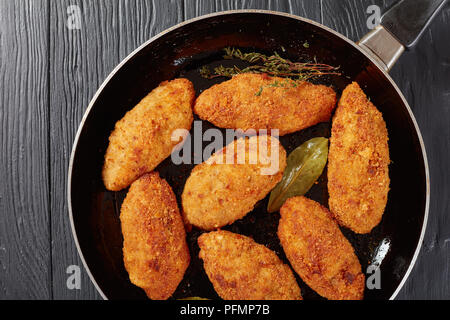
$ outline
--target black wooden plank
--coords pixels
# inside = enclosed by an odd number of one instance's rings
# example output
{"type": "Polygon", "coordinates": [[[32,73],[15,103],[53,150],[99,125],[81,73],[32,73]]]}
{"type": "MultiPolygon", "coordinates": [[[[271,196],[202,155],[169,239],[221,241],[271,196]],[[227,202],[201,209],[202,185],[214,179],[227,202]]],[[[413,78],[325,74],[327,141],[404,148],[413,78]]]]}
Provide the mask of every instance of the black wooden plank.
{"type": "Polygon", "coordinates": [[[234,0],[184,0],[185,14],[185,19],[190,19],[202,15],[210,13],[229,10],[246,9],[258,9],[271,10],[291,13],[311,19],[320,22],[321,16],[320,5],[320,1],[312,1],[308,0],[304,1],[288,0],[246,0],[242,1],[234,0]]]}
{"type": "Polygon", "coordinates": [[[399,298],[404,299],[450,299],[450,176],[449,171],[450,151],[450,47],[448,31],[450,27],[450,3],[447,3],[443,13],[434,22],[417,45],[411,51],[406,53],[392,70],[391,74],[409,102],[417,120],[422,133],[427,151],[430,170],[431,190],[431,198],[428,225],[423,247],[416,265],[399,298]]]}
{"type": "Polygon", "coordinates": [[[118,63],[142,43],[161,31],[181,21],[183,8],[181,1],[160,1],[124,0],[116,1],[104,0],[100,1],[65,0],[51,2],[50,51],[52,64],[50,69],[51,105],[51,181],[52,244],[53,266],[53,290],[55,299],[100,299],[82,266],[72,236],[68,214],[66,197],[67,171],[70,154],[76,131],[90,100],[102,82],[118,63]],[[66,284],[67,277],[66,268],[71,264],[79,265],[83,270],[81,290],[68,290],[66,284]],[[66,27],[67,19],[67,9],[69,5],[78,5],[81,11],[81,30],[70,30],[66,27]]]}
{"type": "MultiPolygon", "coordinates": [[[[53,231],[53,270],[55,298],[98,298],[86,274],[83,274],[82,291],[70,292],[65,285],[66,278],[65,269],[70,264],[81,265],[72,240],[65,201],[67,163],[76,128],[89,101],[96,89],[112,68],[128,53],[152,35],[182,20],[204,14],[223,10],[247,8],[286,11],[321,22],[320,1],[229,1],[185,0],[183,5],[176,1],[167,2],[162,0],[146,1],[77,1],[52,1],[51,14],[51,106],[52,130],[51,134],[52,156],[52,199],[51,203],[53,231]],[[82,30],[70,32],[65,26],[67,16],[66,9],[69,4],[78,4],[82,11],[82,30]]],[[[448,102],[449,93],[442,90],[449,72],[431,78],[437,72],[431,55],[413,53],[401,58],[409,62],[404,67],[402,61],[393,69],[393,75],[406,95],[413,108],[423,131],[429,130],[429,137],[424,133],[430,159],[441,154],[437,160],[431,161],[433,189],[439,188],[441,200],[433,200],[430,216],[435,209],[438,220],[428,223],[439,230],[431,237],[429,228],[426,239],[425,255],[429,255],[437,264],[431,267],[426,260],[421,258],[412,275],[399,297],[406,298],[448,297],[449,274],[441,271],[449,268],[449,221],[443,213],[449,210],[448,199],[444,197],[449,194],[449,180],[445,175],[436,183],[433,172],[445,171],[449,159],[448,152],[448,109],[438,108],[448,102]],[[413,62],[419,65],[423,58],[430,63],[430,78],[440,91],[432,102],[432,110],[442,116],[436,120],[425,107],[418,111],[415,102],[418,98],[413,95],[420,86],[420,76],[424,69],[416,69],[410,81],[406,83],[413,62]],[[435,272],[435,282],[425,282],[430,272],[435,272]],[[432,130],[435,123],[440,131],[432,130]],[[430,151],[430,143],[435,146],[430,151]]],[[[370,4],[379,4],[383,9],[394,1],[345,1],[323,0],[323,23],[356,40],[367,32],[365,11],[370,4]]],[[[447,8],[446,13],[432,28],[438,28],[425,37],[442,40],[449,22],[447,8]]],[[[450,63],[444,59],[442,65],[445,71],[450,63]]],[[[423,97],[417,101],[430,101],[419,89],[423,97]]],[[[441,57],[449,57],[448,51],[443,50],[441,57]]],[[[2,257],[2,243],[0,234],[0,257],[2,257]]],[[[442,50],[438,45],[431,51],[442,50]]]]}
{"type": "Polygon", "coordinates": [[[0,8],[0,106],[1,142],[0,165],[0,299],[51,299],[51,263],[49,229],[48,151],[48,119],[48,8],[46,0],[32,1],[0,1],[0,8]]]}
{"type": "MultiPolygon", "coordinates": [[[[53,284],[54,298],[59,299],[90,299],[99,297],[85,272],[83,272],[81,290],[69,291],[66,286],[66,268],[73,264],[81,266],[72,237],[67,212],[66,196],[67,168],[72,144],[78,125],[91,97],[108,73],[129,53],[152,36],[179,22],[184,18],[189,18],[191,5],[176,1],[124,1],[112,2],[106,1],[65,1],[51,2],[50,50],[52,63],[50,72],[51,98],[51,172],[52,182],[51,189],[52,197],[51,202],[52,222],[53,284]],[[81,11],[81,30],[70,30],[66,27],[67,19],[67,9],[69,5],[78,5],[81,11]]],[[[281,5],[274,1],[244,1],[240,6],[232,3],[218,4],[219,10],[238,8],[268,8],[286,11],[290,9],[295,13],[315,19],[320,18],[320,7],[316,5],[300,5],[296,2],[288,1],[281,5]]],[[[196,6],[201,14],[215,11],[203,10],[203,3],[196,6]]]]}
{"type": "Polygon", "coordinates": [[[368,7],[372,5],[378,6],[381,10],[382,13],[393,4],[396,3],[396,0],[347,0],[343,1],[327,0],[321,0],[322,6],[322,14],[323,24],[343,34],[352,40],[356,41],[363,37],[366,33],[370,31],[367,26],[367,21],[370,15],[367,12],[368,7]]]}
{"type": "MultiPolygon", "coordinates": [[[[421,129],[427,150],[431,176],[431,188],[432,192],[428,225],[423,247],[415,266],[403,289],[398,296],[399,299],[437,299],[450,298],[450,278],[448,270],[450,269],[450,219],[448,214],[450,209],[450,201],[448,196],[450,192],[450,179],[447,173],[450,160],[450,111],[448,107],[450,98],[448,83],[450,76],[450,45],[448,41],[448,31],[450,24],[450,3],[444,10],[414,49],[404,55],[391,71],[392,76],[404,94],[410,105],[421,129]]],[[[345,1],[323,0],[323,20],[324,24],[342,33],[351,39],[356,41],[369,31],[366,22],[369,16],[366,12],[368,6],[374,4],[379,6],[383,11],[395,1],[353,0],[345,1]]]]}
{"type": "Polygon", "coordinates": [[[118,33],[112,22],[117,14],[117,8],[105,4],[82,1],[51,1],[50,50],[52,64],[50,69],[51,131],[51,194],[53,277],[53,285],[54,299],[86,299],[98,297],[86,273],[82,272],[82,279],[81,290],[69,290],[66,285],[67,274],[65,269],[70,265],[78,265],[83,269],[73,240],[68,216],[66,196],[67,170],[72,144],[78,125],[91,97],[103,79],[119,60],[118,33]],[[66,25],[68,20],[67,9],[69,5],[78,5],[81,11],[81,30],[69,30],[66,25]]]}

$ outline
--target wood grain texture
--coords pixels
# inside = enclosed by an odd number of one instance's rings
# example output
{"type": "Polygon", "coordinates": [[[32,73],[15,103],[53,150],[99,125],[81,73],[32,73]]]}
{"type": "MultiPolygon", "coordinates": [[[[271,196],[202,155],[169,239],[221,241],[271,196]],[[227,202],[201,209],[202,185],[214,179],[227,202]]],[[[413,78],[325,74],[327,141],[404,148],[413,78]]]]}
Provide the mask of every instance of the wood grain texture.
{"type": "Polygon", "coordinates": [[[66,199],[68,164],[75,135],[85,110],[100,85],[117,64],[136,48],[154,35],[177,23],[182,22],[182,7],[175,1],[153,1],[127,0],[115,1],[105,0],[99,1],[65,1],[51,1],[50,52],[52,64],[50,69],[51,133],[51,181],[52,244],[53,268],[53,294],[55,299],[101,299],[96,291],[87,274],[84,270],[76,249],[71,230],[66,199]],[[67,277],[66,268],[71,264],[79,265],[83,269],[81,290],[68,290],[66,284],[67,277]],[[67,17],[67,9],[68,5],[78,5],[81,10],[82,23],[80,30],[70,30],[66,27],[67,17]]]}
{"type": "MultiPolygon", "coordinates": [[[[422,249],[415,266],[411,274],[397,298],[402,299],[450,299],[450,277],[449,273],[450,265],[450,180],[448,166],[450,159],[450,92],[448,84],[450,77],[450,46],[448,42],[448,32],[450,21],[450,4],[449,2],[420,41],[411,51],[404,54],[391,71],[391,75],[405,96],[416,118],[422,133],[427,151],[431,178],[431,198],[428,225],[422,249]]],[[[351,0],[345,1],[323,0],[323,23],[355,41],[359,39],[368,32],[366,22],[369,15],[366,11],[368,6],[374,4],[380,6],[383,12],[397,1],[365,0],[351,0]]]]}
{"type": "Polygon", "coordinates": [[[51,256],[49,250],[49,217],[48,137],[48,36],[47,32],[48,10],[47,2],[43,0],[33,1],[0,1],[0,121],[1,127],[0,182],[0,299],[51,299],[51,256]]]}
{"type": "Polygon", "coordinates": [[[285,0],[246,0],[242,1],[220,0],[184,0],[185,15],[185,19],[189,19],[209,13],[231,10],[244,9],[256,9],[271,10],[291,13],[311,19],[320,22],[321,18],[320,1],[307,1],[285,0]]]}
{"type": "Polygon", "coordinates": [[[86,1],[65,1],[51,2],[50,50],[52,65],[50,71],[51,99],[51,190],[52,234],[53,278],[53,294],[56,299],[100,299],[84,270],[81,290],[68,290],[66,286],[66,267],[72,264],[81,265],[72,236],[67,211],[66,195],[67,171],[72,145],[78,125],[91,98],[103,80],[118,63],[141,44],[163,30],[182,21],[195,16],[212,12],[237,8],[268,8],[276,10],[287,11],[291,8],[297,13],[317,20],[320,16],[320,8],[317,2],[309,2],[310,6],[289,1],[244,1],[240,7],[234,2],[225,3],[204,1],[213,4],[209,10],[200,3],[195,4],[179,1],[125,1],[111,2],[107,0],[102,2],[86,1]],[[67,17],[67,9],[68,5],[79,5],[82,11],[82,26],[80,30],[70,30],[66,27],[67,17]],[[194,12],[186,8],[197,8],[194,12]]]}
{"type": "Polygon", "coordinates": [[[431,190],[431,195],[428,226],[421,252],[412,273],[398,299],[450,299],[450,175],[449,171],[450,155],[450,47],[449,41],[450,13],[450,3],[447,4],[442,13],[430,27],[416,46],[409,52],[405,54],[391,72],[393,78],[399,86],[408,101],[420,127],[426,147],[430,170],[431,190]]]}
{"type": "Polygon", "coordinates": [[[322,12],[323,24],[339,32],[355,42],[360,39],[371,30],[367,28],[367,20],[370,16],[367,12],[367,8],[372,5],[376,5],[381,9],[381,13],[385,12],[389,7],[396,3],[396,0],[348,0],[344,1],[326,0],[321,0],[322,6],[322,12]]]}
{"type": "MultiPolygon", "coordinates": [[[[235,9],[266,9],[293,13],[325,24],[354,40],[358,40],[366,33],[367,7],[374,4],[384,10],[393,4],[394,0],[138,0],[24,0],[20,1],[0,1],[0,122],[1,126],[0,185],[0,299],[101,299],[83,268],[72,237],[67,208],[66,192],[68,163],[75,134],[84,112],[97,89],[114,67],[133,50],[152,36],[181,21],[212,12],[235,9]],[[82,268],[82,290],[68,290],[66,268],[74,263],[82,268]],[[81,10],[81,30],[70,30],[66,27],[68,5],[78,5],[81,10]]],[[[404,55],[390,73],[407,98],[420,126],[426,145],[431,174],[432,195],[428,227],[421,253],[411,275],[399,295],[398,299],[450,299],[450,179],[448,167],[450,160],[450,90],[448,84],[450,77],[450,48],[448,40],[448,31],[450,24],[450,4],[448,4],[415,48],[404,55]]]]}

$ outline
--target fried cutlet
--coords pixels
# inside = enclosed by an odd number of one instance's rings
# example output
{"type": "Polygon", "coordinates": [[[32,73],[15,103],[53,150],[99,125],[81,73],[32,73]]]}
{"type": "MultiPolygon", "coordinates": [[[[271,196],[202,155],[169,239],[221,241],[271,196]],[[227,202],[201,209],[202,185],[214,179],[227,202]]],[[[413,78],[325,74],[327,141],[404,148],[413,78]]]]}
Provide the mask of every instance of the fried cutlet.
{"type": "Polygon", "coordinates": [[[195,167],[186,182],[182,196],[182,204],[184,216],[188,223],[205,230],[212,230],[232,223],[237,220],[242,218],[251,211],[257,202],[265,197],[276,185],[281,180],[286,164],[286,152],[277,139],[269,136],[254,136],[250,138],[240,138],[214,154],[205,162],[195,167]],[[266,147],[267,151],[260,154],[258,147],[259,144],[266,147]],[[231,155],[234,163],[227,163],[227,154],[231,155]],[[242,157],[245,161],[238,162],[238,157],[242,157]],[[267,157],[263,155],[267,152],[267,157]]]}
{"type": "Polygon", "coordinates": [[[329,206],[330,210],[340,224],[358,233],[369,233],[381,220],[386,206],[390,182],[388,168],[390,161],[388,143],[388,133],[382,115],[368,99],[357,83],[353,82],[344,90],[337,109],[333,119],[328,160],[328,180],[329,206]]]}
{"type": "Polygon", "coordinates": [[[341,232],[336,222],[329,211],[318,203],[304,197],[295,197],[287,200],[280,210],[281,217],[278,229],[278,235],[285,253],[293,268],[305,282],[309,286],[320,295],[331,300],[362,300],[365,284],[365,278],[361,271],[361,266],[352,246],[341,232]]]}
{"type": "Polygon", "coordinates": [[[279,259],[277,255],[272,251],[248,237],[226,231],[216,231],[201,235],[198,240],[200,251],[199,257],[203,260],[205,270],[216,291],[220,297],[226,300],[298,300],[302,299],[300,290],[291,269],[279,259]]]}
{"type": "Polygon", "coordinates": [[[190,130],[193,119],[192,107],[195,97],[193,85],[188,79],[174,79],[176,80],[163,82],[122,118],[116,123],[114,131],[110,135],[108,148],[106,152],[102,174],[104,183],[107,189],[113,191],[118,191],[127,187],[135,180],[145,173],[150,172],[172,153],[173,149],[180,141],[172,141],[172,135],[175,129],[183,129],[190,130]]]}
{"type": "Polygon", "coordinates": [[[149,298],[155,300],[165,300],[171,296],[181,281],[190,262],[190,258],[183,221],[179,211],[174,193],[168,183],[159,177],[158,173],[155,172],[142,176],[132,184],[122,205],[120,217],[123,236],[123,249],[124,263],[131,282],[144,290],[149,298]]]}
{"type": "Polygon", "coordinates": [[[332,88],[322,85],[317,85],[307,82],[295,82],[285,78],[273,77],[263,74],[244,73],[235,76],[230,80],[213,86],[202,93],[195,102],[194,111],[201,119],[206,120],[221,128],[240,129],[244,130],[253,129],[278,129],[280,135],[296,132],[321,122],[326,122],[330,120],[331,114],[336,104],[336,94],[332,88]]]}

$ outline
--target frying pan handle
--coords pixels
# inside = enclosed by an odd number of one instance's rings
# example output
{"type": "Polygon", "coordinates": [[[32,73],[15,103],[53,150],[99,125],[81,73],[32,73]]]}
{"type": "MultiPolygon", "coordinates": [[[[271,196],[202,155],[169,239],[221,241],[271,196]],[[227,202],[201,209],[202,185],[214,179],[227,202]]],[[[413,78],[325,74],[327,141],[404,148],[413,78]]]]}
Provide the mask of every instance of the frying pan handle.
{"type": "Polygon", "coordinates": [[[422,34],[436,15],[445,4],[447,0],[401,0],[382,16],[380,25],[370,32],[358,42],[359,46],[376,59],[385,70],[389,71],[397,60],[405,50],[414,46],[422,34]]]}

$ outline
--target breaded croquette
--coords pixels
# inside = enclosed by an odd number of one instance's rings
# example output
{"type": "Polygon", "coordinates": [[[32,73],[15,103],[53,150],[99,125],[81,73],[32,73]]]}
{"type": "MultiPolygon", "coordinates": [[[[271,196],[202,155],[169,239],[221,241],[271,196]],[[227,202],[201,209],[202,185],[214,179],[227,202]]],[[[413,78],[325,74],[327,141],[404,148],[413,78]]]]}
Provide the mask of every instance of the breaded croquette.
{"type": "Polygon", "coordinates": [[[172,153],[173,148],[181,141],[171,141],[173,131],[177,129],[190,129],[193,121],[193,115],[192,108],[195,97],[195,92],[192,83],[186,79],[174,79],[176,80],[163,82],[120,120],[116,124],[114,131],[110,135],[108,148],[106,152],[104,165],[102,174],[104,183],[107,189],[113,191],[118,191],[127,187],[135,180],[145,173],[150,172],[172,153]]]}
{"type": "Polygon", "coordinates": [[[199,256],[204,262],[204,268],[217,293],[225,300],[298,300],[302,299],[300,290],[291,269],[279,259],[275,253],[264,246],[255,242],[251,238],[226,231],[216,231],[201,235],[198,239],[198,243],[201,250],[199,256]]]}
{"type": "Polygon", "coordinates": [[[244,73],[235,76],[230,80],[213,86],[205,91],[197,98],[194,108],[195,113],[202,119],[210,122],[216,126],[223,128],[248,130],[249,129],[279,129],[279,134],[283,135],[301,130],[321,122],[326,122],[330,120],[331,114],[336,104],[336,93],[332,88],[322,85],[315,85],[308,82],[295,82],[286,78],[273,77],[263,74],[244,73]]]}
{"type": "Polygon", "coordinates": [[[365,284],[365,278],[361,271],[361,266],[352,246],[341,232],[336,222],[329,211],[318,203],[304,197],[295,197],[287,200],[280,210],[281,217],[278,229],[278,235],[285,253],[292,266],[306,284],[323,297],[333,300],[362,300],[365,284]]]}
{"type": "Polygon", "coordinates": [[[389,179],[388,166],[390,162],[388,143],[388,133],[382,115],[368,99],[357,83],[353,82],[344,90],[333,120],[328,161],[328,180],[329,206],[330,210],[339,223],[357,233],[369,233],[381,220],[386,206],[390,180],[389,179]]]}
{"type": "Polygon", "coordinates": [[[132,184],[122,205],[120,217],[123,236],[124,240],[123,247],[124,264],[132,283],[144,290],[149,298],[155,300],[165,300],[172,295],[181,281],[190,262],[190,258],[183,221],[179,211],[174,193],[168,183],[159,177],[158,173],[154,172],[143,176],[132,184]]]}
{"type": "Polygon", "coordinates": [[[281,180],[286,164],[286,152],[282,146],[276,138],[265,135],[238,139],[214,154],[205,162],[195,167],[185,185],[182,195],[182,204],[184,216],[188,223],[205,230],[212,230],[232,223],[237,220],[242,218],[253,209],[256,203],[264,198],[276,185],[281,180]],[[228,162],[230,157],[233,163],[228,162]],[[260,151],[265,148],[264,152],[260,151]]]}

